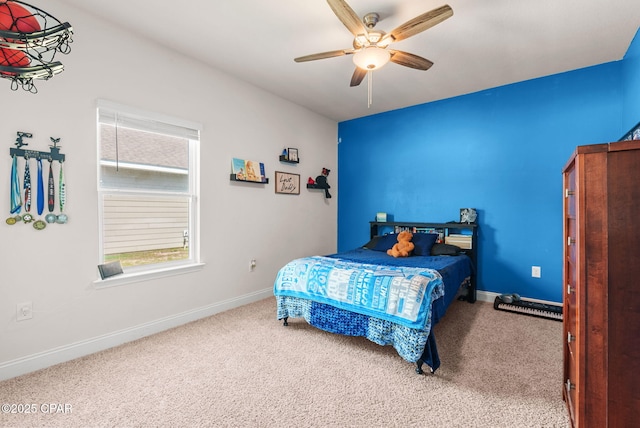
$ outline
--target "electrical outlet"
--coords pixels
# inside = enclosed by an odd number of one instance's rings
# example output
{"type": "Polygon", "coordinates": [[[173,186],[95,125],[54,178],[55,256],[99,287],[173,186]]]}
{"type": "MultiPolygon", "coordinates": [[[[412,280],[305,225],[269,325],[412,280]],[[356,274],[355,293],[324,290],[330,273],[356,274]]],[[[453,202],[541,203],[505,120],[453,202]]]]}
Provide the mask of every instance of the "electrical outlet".
{"type": "Polygon", "coordinates": [[[541,276],[541,267],[539,266],[532,266],[531,275],[535,278],[540,278],[541,276]]]}
{"type": "Polygon", "coordinates": [[[32,302],[25,302],[17,305],[17,321],[21,321],[31,319],[33,318],[32,302]]]}

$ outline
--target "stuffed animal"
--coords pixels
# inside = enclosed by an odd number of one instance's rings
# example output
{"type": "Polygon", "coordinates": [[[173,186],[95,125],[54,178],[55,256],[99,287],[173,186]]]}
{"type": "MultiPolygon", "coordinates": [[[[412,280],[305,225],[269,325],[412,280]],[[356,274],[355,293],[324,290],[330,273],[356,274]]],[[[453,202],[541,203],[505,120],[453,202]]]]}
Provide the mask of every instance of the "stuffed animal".
{"type": "Polygon", "coordinates": [[[411,242],[413,235],[410,231],[401,231],[397,237],[398,243],[394,244],[394,245],[391,249],[387,250],[387,254],[397,258],[398,257],[408,257],[415,247],[414,243],[411,242]]]}

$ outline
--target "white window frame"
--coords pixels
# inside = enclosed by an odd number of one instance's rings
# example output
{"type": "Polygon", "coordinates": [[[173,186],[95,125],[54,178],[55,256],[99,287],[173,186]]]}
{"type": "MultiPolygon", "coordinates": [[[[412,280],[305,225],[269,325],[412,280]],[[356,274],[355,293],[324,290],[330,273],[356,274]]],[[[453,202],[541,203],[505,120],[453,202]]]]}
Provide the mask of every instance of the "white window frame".
{"type": "MultiPolygon", "coordinates": [[[[189,191],[181,194],[189,199],[189,226],[188,230],[189,248],[189,258],[184,260],[127,268],[123,274],[104,279],[97,279],[93,282],[95,286],[101,288],[122,285],[134,282],[144,281],[191,272],[201,269],[204,265],[200,259],[200,139],[196,140],[189,138],[189,191]]],[[[142,194],[146,195],[161,194],[150,191],[138,191],[130,189],[124,189],[102,188],[101,183],[100,122],[100,110],[115,112],[126,117],[135,118],[157,124],[161,128],[165,125],[193,130],[200,134],[202,129],[202,125],[189,121],[142,110],[104,100],[97,100],[96,119],[97,170],[99,233],[99,246],[98,265],[104,262],[104,243],[103,239],[104,217],[104,200],[106,195],[129,195],[142,194]]]]}

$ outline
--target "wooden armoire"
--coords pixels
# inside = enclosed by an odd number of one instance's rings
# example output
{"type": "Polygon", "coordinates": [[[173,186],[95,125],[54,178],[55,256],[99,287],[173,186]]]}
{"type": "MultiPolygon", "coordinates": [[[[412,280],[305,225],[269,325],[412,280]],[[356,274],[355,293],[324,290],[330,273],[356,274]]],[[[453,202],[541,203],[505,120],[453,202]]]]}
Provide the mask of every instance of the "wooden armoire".
{"type": "Polygon", "coordinates": [[[563,170],[564,198],[564,252],[563,276],[564,372],[563,395],[574,427],[592,428],[640,426],[640,141],[622,141],[613,143],[582,146],[576,148],[563,170]]]}

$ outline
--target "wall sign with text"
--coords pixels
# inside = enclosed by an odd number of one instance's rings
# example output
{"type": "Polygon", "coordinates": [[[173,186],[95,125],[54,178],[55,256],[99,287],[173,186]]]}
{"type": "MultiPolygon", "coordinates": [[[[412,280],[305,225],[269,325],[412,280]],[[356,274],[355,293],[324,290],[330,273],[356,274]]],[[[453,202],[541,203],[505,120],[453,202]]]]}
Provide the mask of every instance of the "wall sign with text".
{"type": "Polygon", "coordinates": [[[288,194],[293,194],[297,195],[300,194],[300,174],[295,174],[277,171],[275,173],[275,193],[288,194]]]}

